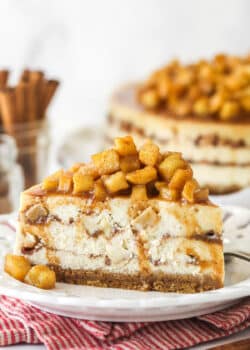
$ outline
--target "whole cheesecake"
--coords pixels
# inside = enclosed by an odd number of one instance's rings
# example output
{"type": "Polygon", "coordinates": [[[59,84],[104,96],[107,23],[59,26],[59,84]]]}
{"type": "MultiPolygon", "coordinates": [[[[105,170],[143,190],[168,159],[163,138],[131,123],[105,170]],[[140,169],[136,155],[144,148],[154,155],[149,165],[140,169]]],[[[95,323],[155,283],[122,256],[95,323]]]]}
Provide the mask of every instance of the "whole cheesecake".
{"type": "Polygon", "coordinates": [[[191,163],[195,176],[201,185],[208,187],[211,193],[228,193],[250,186],[250,57],[240,57],[221,55],[217,55],[210,61],[200,61],[194,64],[182,65],[178,61],[174,61],[151,75],[145,82],[126,85],[116,91],[111,99],[107,127],[105,131],[108,144],[115,136],[132,135],[139,147],[147,139],[151,139],[159,145],[163,151],[166,150],[182,152],[183,156],[191,163]]]}

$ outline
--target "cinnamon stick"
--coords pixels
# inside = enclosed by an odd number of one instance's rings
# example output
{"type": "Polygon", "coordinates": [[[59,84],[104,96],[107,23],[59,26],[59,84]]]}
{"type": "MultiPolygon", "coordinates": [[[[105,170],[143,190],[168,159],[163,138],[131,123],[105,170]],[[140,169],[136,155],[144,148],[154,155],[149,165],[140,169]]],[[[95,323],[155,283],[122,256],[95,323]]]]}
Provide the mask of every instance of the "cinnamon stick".
{"type": "MultiPolygon", "coordinates": [[[[4,88],[5,87],[6,87],[8,79],[9,73],[9,71],[7,70],[0,70],[0,89],[4,88]]],[[[1,131],[3,123],[1,113],[1,105],[0,107],[0,131],[1,131]]]]}
{"type": "Polygon", "coordinates": [[[20,77],[20,82],[27,82],[29,81],[30,71],[29,69],[24,69],[20,77]]]}
{"type": "Polygon", "coordinates": [[[7,70],[0,70],[0,88],[2,88],[6,87],[8,79],[9,73],[9,71],[7,70]]]}
{"type": "Polygon", "coordinates": [[[27,114],[28,120],[29,122],[33,122],[38,119],[38,100],[37,87],[37,83],[35,82],[30,81],[28,84],[27,89],[27,114]]]}
{"type": "Polygon", "coordinates": [[[27,121],[27,97],[28,83],[26,82],[21,81],[16,87],[15,92],[16,90],[16,111],[17,115],[16,118],[18,123],[23,123],[27,121]]]}
{"type": "Polygon", "coordinates": [[[45,88],[43,102],[43,114],[45,114],[45,112],[55,93],[59,85],[59,81],[55,80],[48,80],[45,85],[45,88]]]}
{"type": "Polygon", "coordinates": [[[35,95],[36,101],[36,110],[37,116],[36,114],[36,119],[41,119],[43,114],[42,110],[44,86],[44,73],[41,71],[31,71],[29,76],[30,82],[33,86],[34,87],[36,96],[35,95]]]}
{"type": "Polygon", "coordinates": [[[14,135],[15,131],[14,126],[16,122],[16,105],[15,92],[13,88],[5,88],[0,91],[0,96],[1,106],[3,125],[4,129],[8,134],[13,135],[14,135]]]}

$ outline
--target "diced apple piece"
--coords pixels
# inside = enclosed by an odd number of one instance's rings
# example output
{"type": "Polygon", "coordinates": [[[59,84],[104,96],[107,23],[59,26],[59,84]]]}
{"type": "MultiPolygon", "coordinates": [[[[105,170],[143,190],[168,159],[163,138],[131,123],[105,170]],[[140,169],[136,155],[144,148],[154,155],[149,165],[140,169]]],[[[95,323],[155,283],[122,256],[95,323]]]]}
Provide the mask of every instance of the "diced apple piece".
{"type": "Polygon", "coordinates": [[[115,145],[115,149],[118,153],[120,156],[135,155],[137,154],[136,146],[135,145],[132,137],[130,136],[124,136],[126,137],[115,138],[114,141],[115,145]]]}
{"type": "Polygon", "coordinates": [[[181,155],[178,153],[174,153],[172,154],[171,154],[160,163],[159,168],[159,172],[162,177],[165,181],[170,181],[170,180],[178,168],[179,169],[184,169],[187,165],[188,164],[184,161],[186,160],[181,159],[181,155]]]}
{"type": "Polygon", "coordinates": [[[127,174],[126,177],[127,180],[132,183],[135,184],[141,185],[146,184],[157,179],[157,172],[155,168],[151,166],[147,166],[143,168],[132,172],[127,174]]]}
{"type": "Polygon", "coordinates": [[[174,189],[170,189],[166,183],[164,182],[156,182],[155,186],[159,192],[160,193],[160,197],[167,200],[172,201],[177,201],[179,198],[180,200],[180,193],[178,190],[174,189]]]}
{"type": "Polygon", "coordinates": [[[107,195],[107,193],[105,187],[101,179],[99,179],[95,182],[94,187],[94,198],[97,200],[104,201],[107,195]]]}
{"type": "Polygon", "coordinates": [[[108,176],[108,175],[103,178],[104,183],[106,188],[107,188],[108,192],[113,193],[117,192],[121,190],[127,189],[129,186],[129,185],[126,180],[126,178],[123,172],[121,171],[120,171],[113,174],[108,176]]]}
{"type": "Polygon", "coordinates": [[[119,156],[117,152],[113,149],[110,149],[94,155],[92,157],[93,162],[95,166],[98,170],[100,175],[106,175],[111,174],[119,170],[120,169],[119,156]]]}
{"type": "Polygon", "coordinates": [[[136,201],[141,200],[146,200],[148,199],[146,186],[144,185],[134,185],[132,188],[132,190],[131,199],[136,201]]]}
{"type": "Polygon", "coordinates": [[[193,203],[194,203],[195,199],[195,191],[197,190],[198,186],[198,184],[196,180],[194,179],[190,180],[188,180],[185,184],[182,193],[183,198],[187,200],[188,202],[193,203]]]}
{"type": "Polygon", "coordinates": [[[149,89],[141,94],[140,99],[141,103],[147,108],[152,109],[158,106],[160,102],[160,98],[158,93],[157,91],[153,89],[149,89]]]}
{"type": "Polygon", "coordinates": [[[137,155],[128,155],[130,156],[125,156],[120,158],[120,166],[121,170],[125,173],[131,172],[140,168],[140,163],[139,159],[137,155]]]}
{"type": "Polygon", "coordinates": [[[72,173],[68,172],[66,172],[62,171],[59,177],[59,181],[58,190],[60,192],[66,193],[70,191],[71,191],[72,187],[72,173]]]}
{"type": "Polygon", "coordinates": [[[56,277],[55,272],[49,269],[49,267],[42,265],[36,265],[31,268],[25,278],[25,282],[38,288],[43,289],[53,289],[55,286],[56,281],[56,277]]]}
{"type": "Polygon", "coordinates": [[[93,177],[89,175],[84,175],[79,171],[73,175],[73,193],[75,194],[79,194],[83,192],[89,191],[93,189],[94,183],[93,177]]]}
{"type": "Polygon", "coordinates": [[[206,202],[208,200],[209,190],[206,188],[202,188],[204,189],[200,189],[195,192],[195,201],[198,202],[206,202]]]}
{"type": "Polygon", "coordinates": [[[4,271],[16,279],[23,282],[27,273],[31,269],[31,265],[29,261],[26,257],[11,254],[7,254],[5,258],[4,271]]]}
{"type": "Polygon", "coordinates": [[[73,166],[68,170],[73,173],[79,170],[79,168],[85,165],[84,163],[77,163],[73,164],[73,166]]]}
{"type": "Polygon", "coordinates": [[[175,189],[181,191],[187,181],[192,179],[193,173],[191,168],[186,168],[188,169],[177,169],[170,181],[169,184],[169,188],[171,189],[175,189]]]}
{"type": "Polygon", "coordinates": [[[160,156],[159,147],[155,144],[151,142],[146,142],[141,148],[139,152],[139,158],[142,163],[146,165],[153,166],[155,166],[160,156]]]}
{"type": "Polygon", "coordinates": [[[54,191],[56,191],[59,183],[59,178],[62,172],[62,170],[60,170],[55,173],[45,178],[42,183],[42,189],[43,189],[49,192],[54,191]]]}
{"type": "Polygon", "coordinates": [[[92,179],[97,179],[100,175],[97,167],[92,163],[87,163],[89,164],[85,164],[80,167],[78,171],[84,175],[90,175],[90,176],[94,178],[92,179]]]}

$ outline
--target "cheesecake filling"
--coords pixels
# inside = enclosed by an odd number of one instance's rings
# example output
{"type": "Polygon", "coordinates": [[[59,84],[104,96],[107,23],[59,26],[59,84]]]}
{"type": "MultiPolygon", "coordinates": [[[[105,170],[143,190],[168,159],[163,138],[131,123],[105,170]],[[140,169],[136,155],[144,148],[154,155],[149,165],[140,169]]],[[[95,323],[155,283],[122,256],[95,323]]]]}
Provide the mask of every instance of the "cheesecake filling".
{"type": "MultiPolygon", "coordinates": [[[[250,148],[250,144],[247,144],[246,140],[240,138],[236,140],[218,135],[217,134],[213,134],[207,133],[209,134],[201,134],[190,140],[194,145],[199,146],[227,146],[233,148],[250,148]]],[[[132,122],[120,119],[116,119],[115,117],[110,114],[108,117],[108,123],[111,125],[116,124],[119,128],[119,129],[123,131],[127,134],[132,132],[144,137],[149,137],[158,143],[162,144],[166,144],[170,143],[172,138],[167,138],[167,137],[163,139],[158,137],[157,135],[151,134],[150,135],[146,133],[145,129],[134,124],[132,122]]]]}
{"type": "Polygon", "coordinates": [[[61,196],[50,196],[45,200],[36,201],[21,213],[21,226],[16,248],[16,252],[29,256],[30,261],[34,264],[58,265],[65,269],[80,270],[101,270],[114,273],[128,273],[137,274],[141,272],[148,274],[164,272],[170,274],[208,274],[219,275],[218,269],[220,265],[222,245],[221,237],[220,212],[217,207],[201,205],[183,205],[162,200],[151,200],[139,202],[133,202],[129,199],[123,198],[114,198],[91,209],[85,205],[87,200],[82,200],[79,207],[79,198],[65,198],[61,203],[61,196]]]}

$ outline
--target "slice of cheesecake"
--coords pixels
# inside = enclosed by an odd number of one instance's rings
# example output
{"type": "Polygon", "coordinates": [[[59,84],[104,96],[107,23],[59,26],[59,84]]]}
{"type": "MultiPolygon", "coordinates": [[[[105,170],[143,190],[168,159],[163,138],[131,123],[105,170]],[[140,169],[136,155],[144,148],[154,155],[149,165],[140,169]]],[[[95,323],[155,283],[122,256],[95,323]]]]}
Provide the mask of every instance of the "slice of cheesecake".
{"type": "Polygon", "coordinates": [[[68,171],[60,171],[46,178],[43,183],[24,192],[21,197],[20,219],[15,252],[28,257],[32,264],[47,264],[56,272],[58,281],[69,283],[142,290],[150,290],[178,292],[198,292],[223,287],[224,271],[221,210],[208,201],[208,191],[199,187],[187,162],[183,160],[180,153],[170,153],[161,154],[158,147],[149,140],[138,152],[131,137],[116,138],[114,148],[93,156],[90,164],[77,164],[68,171]]]}

